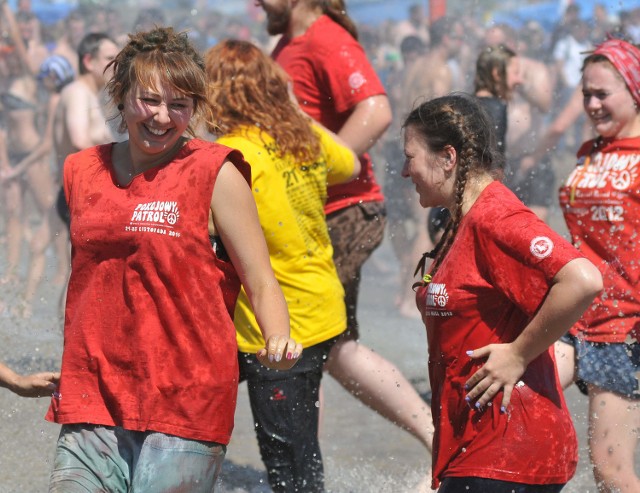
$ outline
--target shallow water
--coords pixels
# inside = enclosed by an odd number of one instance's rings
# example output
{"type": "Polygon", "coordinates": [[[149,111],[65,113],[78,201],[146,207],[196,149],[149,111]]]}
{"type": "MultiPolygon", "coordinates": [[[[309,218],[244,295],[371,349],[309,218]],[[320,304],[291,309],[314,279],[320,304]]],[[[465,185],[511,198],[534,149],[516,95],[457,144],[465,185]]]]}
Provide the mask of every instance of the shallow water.
{"type": "MultiPolygon", "coordinates": [[[[419,481],[430,466],[430,458],[417,440],[377,415],[349,395],[329,377],[324,378],[325,405],[321,434],[321,443],[324,458],[327,490],[333,493],[413,493],[419,481]]],[[[394,362],[421,393],[428,391],[426,361],[426,337],[421,322],[399,317],[394,307],[396,263],[389,246],[386,242],[375,254],[377,263],[388,268],[389,272],[380,272],[371,261],[366,267],[363,277],[359,314],[363,342],[394,362]]],[[[0,388],[0,493],[33,493],[46,491],[52,458],[59,427],[43,420],[48,404],[46,399],[37,400],[20,398],[0,388]]],[[[61,352],[62,337],[55,307],[59,289],[46,284],[42,290],[41,301],[34,318],[28,322],[5,316],[0,318],[0,358],[21,372],[57,368],[61,352]]],[[[270,491],[256,444],[246,391],[246,383],[240,387],[235,429],[217,491],[224,493],[265,493],[270,491]]],[[[563,491],[570,493],[593,493],[597,491],[591,475],[586,448],[586,400],[574,387],[565,393],[574,417],[580,441],[580,460],[578,474],[563,491]]],[[[15,286],[0,286],[2,300],[10,303],[14,298],[15,286]]]]}

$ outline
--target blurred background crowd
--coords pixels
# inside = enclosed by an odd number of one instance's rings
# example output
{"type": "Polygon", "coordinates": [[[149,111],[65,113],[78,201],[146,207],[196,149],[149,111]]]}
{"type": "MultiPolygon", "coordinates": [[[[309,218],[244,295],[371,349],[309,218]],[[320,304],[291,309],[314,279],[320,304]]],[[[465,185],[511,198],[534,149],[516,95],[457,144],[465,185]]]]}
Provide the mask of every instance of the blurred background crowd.
{"type": "MultiPolygon", "coordinates": [[[[509,98],[509,121],[505,145],[507,171],[513,174],[541,165],[536,184],[527,192],[544,196],[527,196],[522,199],[554,227],[555,180],[564,155],[570,167],[577,147],[589,133],[582,116],[571,117],[551,146],[540,148],[544,136],[578,91],[582,58],[597,44],[610,35],[640,44],[640,0],[507,1],[487,0],[348,0],[348,14],[358,23],[359,39],[388,91],[396,123],[401,121],[417,101],[454,91],[473,92],[478,54],[489,45],[507,45],[521,59],[521,77],[509,98]],[[447,77],[440,76],[427,88],[426,81],[442,67],[447,77]]],[[[267,35],[263,10],[251,0],[170,0],[166,1],[98,0],[0,0],[0,123],[7,128],[23,120],[32,133],[23,139],[9,137],[4,148],[4,171],[0,172],[0,248],[0,288],[18,295],[10,302],[7,294],[0,303],[0,313],[28,319],[36,310],[43,277],[53,268],[52,278],[62,291],[66,266],[50,267],[61,262],[53,241],[40,239],[51,234],[41,228],[60,188],[54,149],[37,164],[25,160],[44,140],[53,92],[43,87],[45,63],[55,54],[66,58],[77,76],[79,71],[78,48],[82,39],[90,33],[106,33],[120,47],[127,39],[127,33],[145,30],[156,25],[171,25],[186,32],[202,52],[227,37],[251,41],[270,53],[277,40],[267,35]],[[11,228],[19,228],[21,240],[13,243],[13,253],[7,251],[11,228]],[[39,257],[44,247],[48,264],[33,266],[33,262],[46,262],[39,257]],[[16,46],[16,34],[22,41],[20,49],[16,46]]],[[[373,150],[374,162],[385,191],[389,216],[388,235],[402,252],[402,235],[409,235],[406,225],[409,196],[398,179],[403,160],[400,128],[394,124],[373,150]]],[[[413,305],[399,309],[416,316],[413,305]]]]}

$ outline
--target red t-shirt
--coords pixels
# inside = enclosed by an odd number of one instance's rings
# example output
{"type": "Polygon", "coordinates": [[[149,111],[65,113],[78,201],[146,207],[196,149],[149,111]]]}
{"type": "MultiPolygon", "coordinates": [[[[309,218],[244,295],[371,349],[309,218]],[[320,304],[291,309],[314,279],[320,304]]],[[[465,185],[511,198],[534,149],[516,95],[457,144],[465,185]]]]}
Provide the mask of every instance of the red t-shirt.
{"type": "MultiPolygon", "coordinates": [[[[370,97],[385,94],[385,90],[375,71],[367,59],[364,49],[345,29],[324,14],[314,22],[305,33],[292,39],[283,36],[271,55],[285,70],[293,81],[293,91],[302,109],[310,116],[333,132],[338,133],[352,112],[356,104],[370,97]]],[[[375,178],[369,154],[364,154],[360,159],[362,167],[361,172],[357,179],[345,184],[329,187],[325,210],[327,214],[360,202],[382,201],[383,197],[381,189],[375,178]]]]}
{"type": "Polygon", "coordinates": [[[577,443],[574,428],[557,378],[552,349],[532,361],[513,392],[507,414],[500,414],[502,391],[484,411],[471,410],[465,400],[465,382],[485,363],[468,358],[465,352],[494,343],[507,343],[516,339],[536,312],[548,292],[552,278],[570,260],[580,257],[579,252],[541,221],[501,183],[495,181],[485,189],[460,224],[455,240],[431,283],[418,290],[417,303],[427,329],[430,380],[433,393],[432,410],[435,428],[433,455],[434,488],[445,477],[473,476],[531,484],[554,484],[567,482],[575,472],[577,460],[577,443]]]}
{"type": "Polygon", "coordinates": [[[640,290],[638,284],[640,276],[639,246],[640,222],[640,137],[617,140],[595,140],[584,143],[578,152],[577,166],[560,189],[559,198],[565,220],[576,248],[598,267],[603,277],[604,289],[571,331],[592,342],[623,343],[630,337],[637,340],[640,336],[640,290]]]}
{"type": "Polygon", "coordinates": [[[227,444],[232,430],[238,382],[237,351],[233,314],[240,284],[233,264],[217,259],[208,236],[208,218],[213,187],[223,163],[229,159],[249,178],[249,168],[238,152],[217,144],[192,139],[179,152],[170,164],[152,169],[136,177],[128,187],[116,186],[111,163],[112,144],[91,148],[67,157],[64,169],[64,184],[71,214],[72,268],[66,306],[60,399],[54,398],[46,418],[61,424],[90,423],[141,431],[151,430],[186,438],[227,444]]]}

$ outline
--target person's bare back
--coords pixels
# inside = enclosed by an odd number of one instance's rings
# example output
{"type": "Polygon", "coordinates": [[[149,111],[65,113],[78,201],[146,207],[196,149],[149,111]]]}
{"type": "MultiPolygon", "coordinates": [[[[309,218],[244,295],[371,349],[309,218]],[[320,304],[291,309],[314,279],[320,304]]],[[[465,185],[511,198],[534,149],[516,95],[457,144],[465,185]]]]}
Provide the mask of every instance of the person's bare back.
{"type": "Polygon", "coordinates": [[[415,62],[406,75],[403,85],[404,102],[403,107],[403,114],[408,114],[414,106],[423,102],[449,93],[460,85],[448,62],[455,57],[461,50],[464,33],[462,24],[454,18],[445,16],[438,19],[431,26],[431,45],[427,53],[415,62]]]}
{"type": "Polygon", "coordinates": [[[93,146],[114,141],[114,135],[108,124],[104,101],[104,88],[111,74],[107,67],[118,51],[117,45],[105,34],[101,33],[89,33],[80,43],[78,50],[79,59],[82,63],[81,74],[78,79],[67,86],[62,91],[56,115],[54,137],[58,170],[57,178],[61,180],[62,166],[67,155],[93,146]]]}
{"type": "Polygon", "coordinates": [[[68,85],[62,92],[59,105],[57,109],[55,132],[55,146],[60,172],[64,161],[67,155],[92,146],[113,141],[114,137],[108,126],[104,108],[99,96],[86,83],[83,79],[79,79],[68,85]]]}

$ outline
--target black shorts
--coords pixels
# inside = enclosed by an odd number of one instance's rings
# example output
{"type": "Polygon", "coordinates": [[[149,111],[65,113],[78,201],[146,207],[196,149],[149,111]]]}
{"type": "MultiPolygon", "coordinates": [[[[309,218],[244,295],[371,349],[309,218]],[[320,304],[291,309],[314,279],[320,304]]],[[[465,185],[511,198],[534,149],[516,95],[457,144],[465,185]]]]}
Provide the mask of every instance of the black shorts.
{"type": "Polygon", "coordinates": [[[437,493],[559,493],[566,484],[557,484],[537,485],[503,481],[491,479],[475,477],[448,477],[443,479],[440,487],[437,493]]]}
{"type": "Polygon", "coordinates": [[[56,201],[56,210],[59,216],[64,223],[70,228],[70,213],[63,188],[60,188],[56,201]]]}

